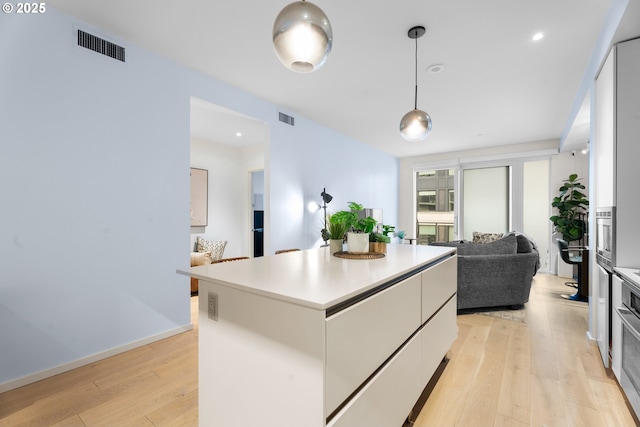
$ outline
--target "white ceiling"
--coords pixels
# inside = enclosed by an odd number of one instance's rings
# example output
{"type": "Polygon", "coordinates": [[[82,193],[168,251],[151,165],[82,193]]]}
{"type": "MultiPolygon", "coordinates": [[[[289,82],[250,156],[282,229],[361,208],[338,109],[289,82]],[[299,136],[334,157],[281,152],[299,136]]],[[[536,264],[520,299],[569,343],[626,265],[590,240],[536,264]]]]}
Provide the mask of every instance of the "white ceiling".
{"type": "MultiPolygon", "coordinates": [[[[82,0],[52,0],[49,4],[99,29],[105,34],[134,43],[271,102],[292,116],[301,115],[395,156],[402,157],[533,141],[561,138],[579,93],[579,88],[612,0],[460,0],[456,1],[418,0],[381,1],[377,0],[313,0],[330,18],[334,35],[333,50],[324,66],[312,74],[296,74],[280,64],[273,50],[271,36],[274,18],[290,0],[265,1],[261,0],[230,1],[208,0],[173,1],[141,0],[114,0],[97,2],[82,0]],[[415,42],[407,37],[407,30],[414,25],[426,25],[428,33],[418,41],[418,107],[428,112],[433,120],[433,130],[425,141],[410,144],[400,137],[398,127],[401,117],[413,107],[415,42]],[[439,74],[428,73],[427,67],[441,63],[445,69],[439,74]],[[544,32],[543,40],[534,43],[531,37],[538,32],[544,32]]],[[[207,122],[215,122],[217,131],[225,123],[241,126],[236,120],[206,120],[206,111],[211,106],[195,103],[205,111],[193,114],[194,135],[205,138],[224,138],[220,136],[207,136],[207,122]]],[[[227,129],[235,138],[235,129],[227,129]]]]}
{"type": "Polygon", "coordinates": [[[264,143],[267,134],[266,125],[262,122],[203,100],[192,97],[191,102],[190,128],[192,137],[240,147],[264,143]]]}

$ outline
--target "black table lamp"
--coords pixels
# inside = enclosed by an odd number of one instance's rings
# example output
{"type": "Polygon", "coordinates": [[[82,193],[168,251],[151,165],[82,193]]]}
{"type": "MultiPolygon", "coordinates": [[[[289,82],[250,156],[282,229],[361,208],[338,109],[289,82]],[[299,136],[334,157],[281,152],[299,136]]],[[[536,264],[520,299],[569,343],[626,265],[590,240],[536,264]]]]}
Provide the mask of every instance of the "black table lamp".
{"type": "Polygon", "coordinates": [[[321,195],[323,202],[322,209],[323,207],[324,223],[324,228],[322,232],[322,236],[326,247],[328,238],[327,235],[327,221],[326,212],[327,204],[330,203],[333,198],[330,194],[326,193],[326,188],[323,187],[323,191],[322,191],[321,195]]]}

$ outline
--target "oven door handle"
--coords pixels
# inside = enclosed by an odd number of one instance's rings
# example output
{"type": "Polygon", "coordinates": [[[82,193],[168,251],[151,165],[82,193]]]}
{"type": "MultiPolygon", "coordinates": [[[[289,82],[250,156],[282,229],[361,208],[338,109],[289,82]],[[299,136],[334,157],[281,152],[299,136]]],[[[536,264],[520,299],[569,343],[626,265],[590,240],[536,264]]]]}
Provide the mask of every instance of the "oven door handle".
{"type": "Polygon", "coordinates": [[[640,320],[632,312],[625,308],[621,307],[619,308],[615,308],[624,325],[632,334],[640,342],[640,320]]]}

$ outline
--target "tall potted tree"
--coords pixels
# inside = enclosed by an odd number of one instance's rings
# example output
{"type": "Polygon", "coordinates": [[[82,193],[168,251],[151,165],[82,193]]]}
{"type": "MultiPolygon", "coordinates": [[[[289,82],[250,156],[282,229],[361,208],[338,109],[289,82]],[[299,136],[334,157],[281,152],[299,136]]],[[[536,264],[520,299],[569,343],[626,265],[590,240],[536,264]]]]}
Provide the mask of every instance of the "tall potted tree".
{"type": "Polygon", "coordinates": [[[568,242],[582,239],[587,230],[587,225],[585,219],[589,204],[587,197],[581,190],[585,190],[585,187],[580,181],[577,174],[571,174],[569,177],[559,189],[559,194],[553,200],[552,207],[557,209],[557,213],[550,217],[556,231],[562,235],[562,239],[568,242]]]}

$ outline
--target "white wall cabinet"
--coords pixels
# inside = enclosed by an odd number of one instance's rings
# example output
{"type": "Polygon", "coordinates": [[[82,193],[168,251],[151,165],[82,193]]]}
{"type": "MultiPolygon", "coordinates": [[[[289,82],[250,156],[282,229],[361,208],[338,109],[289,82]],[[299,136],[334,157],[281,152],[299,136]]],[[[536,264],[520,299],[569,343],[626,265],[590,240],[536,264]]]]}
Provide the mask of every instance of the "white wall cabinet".
{"type": "MultiPolygon", "coordinates": [[[[595,81],[595,110],[593,155],[594,163],[593,179],[595,186],[595,199],[591,204],[592,208],[616,206],[616,230],[614,238],[614,267],[640,268],[637,247],[640,235],[637,219],[640,209],[640,199],[637,195],[637,187],[640,180],[640,169],[638,162],[640,153],[640,39],[633,39],[613,46],[595,81]]],[[[592,285],[592,301],[598,302],[593,306],[597,338],[605,366],[608,366],[608,346],[611,338],[611,355],[614,374],[619,375],[620,320],[612,311],[616,306],[612,299],[620,294],[620,281],[613,277],[612,286],[612,295],[608,295],[608,277],[599,270],[594,261],[591,271],[592,285]]]]}
{"type": "Polygon", "coordinates": [[[640,239],[640,229],[637,218],[640,212],[640,197],[638,197],[638,185],[640,181],[640,168],[638,162],[640,156],[640,39],[635,39],[617,45],[616,52],[616,104],[615,121],[616,125],[615,146],[615,184],[614,189],[616,212],[616,221],[617,231],[615,240],[616,248],[616,266],[633,268],[640,267],[640,259],[638,259],[638,243],[640,239]]]}
{"type": "Polygon", "coordinates": [[[616,206],[615,264],[619,267],[639,268],[640,261],[637,256],[637,245],[640,240],[640,227],[638,227],[637,218],[640,211],[640,199],[637,195],[637,187],[640,180],[640,168],[638,164],[640,157],[640,144],[638,138],[640,134],[640,38],[614,45],[596,80],[595,115],[594,133],[595,137],[595,163],[594,180],[596,187],[596,200],[592,207],[609,206],[616,206]]]}
{"type": "Polygon", "coordinates": [[[200,279],[199,314],[199,417],[201,426],[226,427],[257,425],[268,427],[401,427],[457,335],[456,314],[457,258],[453,248],[390,245],[385,259],[373,261],[343,260],[330,256],[325,248],[235,262],[228,265],[194,267],[184,273],[200,279]],[[215,320],[209,317],[209,294],[215,298],[215,320]],[[368,277],[352,276],[356,272],[368,277]]]}

